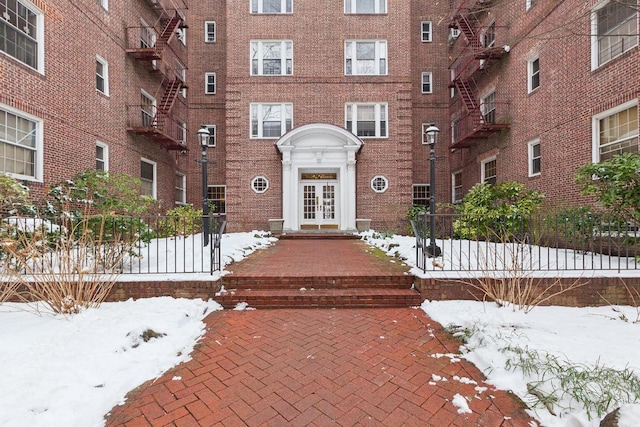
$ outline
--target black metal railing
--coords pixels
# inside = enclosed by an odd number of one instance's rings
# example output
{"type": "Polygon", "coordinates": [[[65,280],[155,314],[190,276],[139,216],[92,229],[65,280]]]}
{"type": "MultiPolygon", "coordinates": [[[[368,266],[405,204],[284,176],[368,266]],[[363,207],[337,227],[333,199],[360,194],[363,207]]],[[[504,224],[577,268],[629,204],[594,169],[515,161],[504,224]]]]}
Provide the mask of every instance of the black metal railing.
{"type": "Polygon", "coordinates": [[[451,271],[494,272],[498,271],[517,272],[597,270],[617,271],[628,270],[640,270],[640,223],[602,215],[573,217],[560,214],[527,218],[507,218],[471,220],[455,214],[436,214],[436,244],[442,251],[442,256],[431,259],[427,249],[430,245],[429,213],[411,221],[416,247],[416,266],[424,271],[451,271]]]}
{"type": "Polygon", "coordinates": [[[0,239],[4,243],[0,248],[0,268],[20,274],[111,274],[139,274],[212,273],[223,269],[221,247],[222,237],[226,224],[225,214],[212,214],[208,216],[211,232],[207,246],[202,229],[203,220],[202,216],[178,218],[171,216],[134,217],[115,215],[97,215],[74,219],[66,218],[6,218],[0,221],[0,239]]]}

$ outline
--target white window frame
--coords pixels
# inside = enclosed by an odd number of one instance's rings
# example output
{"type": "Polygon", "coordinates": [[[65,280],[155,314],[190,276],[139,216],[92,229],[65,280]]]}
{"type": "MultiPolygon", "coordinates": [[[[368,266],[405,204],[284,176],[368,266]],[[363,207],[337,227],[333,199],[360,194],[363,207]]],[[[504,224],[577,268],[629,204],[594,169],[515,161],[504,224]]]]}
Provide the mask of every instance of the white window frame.
{"type": "Polygon", "coordinates": [[[211,148],[216,147],[217,134],[217,130],[216,125],[204,125],[209,132],[208,142],[207,143],[207,147],[211,148]]]}
{"type": "Polygon", "coordinates": [[[525,0],[525,10],[527,11],[531,9],[536,3],[536,0],[525,0]]]}
{"type": "Polygon", "coordinates": [[[528,93],[532,93],[540,87],[540,65],[539,56],[537,55],[527,61],[527,71],[528,93]],[[538,69],[536,72],[534,69],[534,64],[537,60],[538,65],[538,69]],[[533,81],[536,76],[538,80],[537,84],[534,88],[534,83],[533,81]]]}
{"type": "Polygon", "coordinates": [[[206,72],[205,75],[205,94],[209,95],[213,95],[216,94],[217,88],[217,82],[216,73],[214,72],[206,72]],[[209,90],[212,86],[213,90],[209,90]]]}
{"type": "MultiPolygon", "coordinates": [[[[152,190],[152,194],[149,196],[153,198],[153,199],[157,199],[157,163],[153,161],[143,157],[141,157],[140,160],[141,163],[145,163],[149,164],[153,166],[153,171],[152,190]]],[[[140,169],[140,177],[141,181],[145,181],[145,180],[142,176],[142,172],[140,169]]]]}
{"type": "Polygon", "coordinates": [[[362,12],[357,10],[357,4],[358,0],[344,0],[344,14],[387,14],[387,0],[370,0],[373,4],[374,8],[374,12],[362,12]]]}
{"type": "Polygon", "coordinates": [[[175,204],[179,205],[183,205],[186,204],[186,177],[184,174],[176,172],[175,174],[176,184],[178,177],[181,181],[181,186],[179,187],[174,184],[175,188],[174,194],[174,198],[176,198],[175,195],[177,195],[179,191],[180,193],[181,197],[181,200],[174,200],[175,204]]]}
{"type": "Polygon", "coordinates": [[[376,40],[346,40],[344,47],[344,72],[346,76],[373,75],[388,75],[389,62],[388,55],[387,41],[378,39],[376,40]],[[372,73],[364,72],[358,72],[357,45],[364,43],[374,43],[374,70],[372,73]],[[384,60],[384,66],[380,65],[384,60]]]}
{"type": "Polygon", "coordinates": [[[205,21],[204,24],[204,39],[205,43],[216,43],[217,33],[216,21],[205,21]]]}
{"type": "Polygon", "coordinates": [[[108,0],[97,0],[98,4],[105,10],[108,11],[108,0]]]}
{"type": "Polygon", "coordinates": [[[421,75],[421,90],[422,94],[429,94],[433,93],[433,73],[431,72],[422,72],[421,75]],[[425,86],[427,86],[427,88],[425,91],[425,86]]]}
{"type": "MultiPolygon", "coordinates": [[[[635,44],[629,45],[626,49],[604,61],[600,62],[599,54],[600,52],[599,45],[600,47],[600,41],[598,37],[598,11],[606,6],[616,0],[606,0],[597,4],[591,11],[591,69],[595,70],[620,56],[634,47],[638,45],[638,40],[639,36],[637,31],[638,25],[638,11],[635,12],[635,26],[633,26],[635,44]]],[[[628,21],[619,24],[616,28],[617,28],[628,21]]]]}
{"type": "Polygon", "coordinates": [[[462,202],[464,196],[462,193],[463,186],[462,181],[462,176],[463,170],[459,170],[451,173],[451,199],[453,204],[462,202]],[[460,191],[460,198],[456,198],[456,191],[459,187],[460,191]],[[458,174],[460,177],[460,182],[455,178],[458,174]]]}
{"type": "Polygon", "coordinates": [[[150,94],[143,89],[142,88],[140,93],[141,99],[140,105],[141,115],[141,125],[144,127],[149,127],[157,125],[154,121],[156,119],[157,109],[157,100],[150,94]],[[151,102],[147,104],[142,103],[142,98],[144,98],[151,102]],[[149,108],[150,107],[151,111],[148,111],[144,108],[149,108]]]}
{"type": "Polygon", "coordinates": [[[421,41],[424,42],[432,42],[433,38],[433,26],[432,21],[421,21],[421,41]],[[425,30],[425,26],[428,26],[428,29],[425,30]]]}
{"type": "Polygon", "coordinates": [[[293,75],[293,50],[294,48],[292,40],[250,40],[250,75],[255,76],[288,76],[293,75]],[[264,48],[266,44],[280,44],[280,73],[276,74],[264,73],[264,48]],[[254,60],[257,60],[257,70],[254,69],[254,60]],[[287,61],[291,61],[291,67],[287,66],[287,61]],[[287,49],[289,45],[291,49],[287,49]]]}
{"type": "Polygon", "coordinates": [[[492,124],[497,122],[497,97],[496,90],[492,89],[482,96],[480,100],[480,108],[482,115],[482,120],[486,123],[492,124]],[[493,120],[487,120],[487,116],[490,116],[491,111],[493,114],[493,120]],[[491,97],[492,97],[491,102],[487,102],[491,97]]]}
{"type": "Polygon", "coordinates": [[[488,178],[491,178],[486,176],[486,165],[494,161],[496,162],[496,174],[493,176],[497,182],[497,160],[496,156],[491,156],[481,161],[481,181],[482,183],[486,183],[488,178]]]}
{"type": "MultiPolygon", "coordinates": [[[[44,47],[44,35],[45,31],[44,26],[45,22],[44,17],[44,12],[33,4],[32,2],[21,0],[17,0],[17,4],[23,7],[28,11],[34,14],[36,19],[36,36],[35,38],[24,32],[23,30],[18,29],[17,22],[5,21],[5,25],[8,25],[30,38],[35,42],[36,46],[35,59],[36,65],[35,67],[8,53],[0,49],[0,53],[5,55],[44,75],[45,73],[45,66],[44,62],[45,58],[44,47]]],[[[0,19],[2,19],[1,14],[0,19]]]]}
{"type": "Polygon", "coordinates": [[[98,72],[96,69],[96,90],[106,96],[109,96],[109,65],[108,61],[99,55],[96,55],[96,63],[100,63],[102,66],[102,70],[103,72],[101,76],[98,72]],[[97,80],[99,76],[103,82],[103,90],[100,89],[99,90],[97,80]]]}
{"type": "Polygon", "coordinates": [[[388,138],[389,130],[389,123],[388,119],[389,115],[389,108],[387,103],[347,103],[345,106],[345,128],[350,131],[355,135],[362,139],[375,138],[388,138]],[[375,135],[367,136],[358,136],[358,113],[358,108],[364,106],[374,106],[375,135]],[[383,134],[382,130],[381,122],[385,123],[383,134]],[[351,129],[349,126],[349,118],[351,118],[351,129]]]}
{"type": "Polygon", "coordinates": [[[289,14],[293,13],[293,0],[280,0],[281,2],[280,8],[280,12],[264,12],[264,0],[251,0],[249,4],[250,4],[250,13],[255,14],[289,14]]]}
{"type": "Polygon", "coordinates": [[[540,139],[536,139],[529,142],[528,145],[528,176],[533,177],[541,175],[541,148],[540,139]],[[534,163],[535,159],[540,161],[539,171],[535,172],[534,169],[534,163]],[[538,157],[535,157],[534,152],[534,148],[536,145],[540,147],[540,153],[538,157]]]}
{"type": "Polygon", "coordinates": [[[293,103],[250,103],[250,139],[277,139],[293,128],[293,103]],[[276,136],[264,136],[264,114],[266,114],[265,108],[266,109],[277,105],[280,109],[280,135],[276,136]],[[254,133],[254,116],[256,122],[257,128],[254,133]],[[287,120],[290,120],[290,127],[287,126],[287,120]],[[287,117],[289,112],[291,117],[287,117]]]}
{"type": "MultiPolygon", "coordinates": [[[[33,122],[35,126],[35,147],[27,147],[35,153],[34,170],[34,176],[27,175],[3,171],[0,172],[19,180],[22,180],[34,182],[43,182],[43,120],[37,117],[32,115],[0,103],[0,113],[6,112],[17,116],[23,119],[33,122]]],[[[15,145],[15,141],[8,142],[10,141],[3,140],[5,144],[15,145]]]]}
{"type": "Polygon", "coordinates": [[[178,139],[181,144],[186,146],[187,144],[187,127],[186,123],[181,120],[178,119],[178,139]]]}
{"type": "Polygon", "coordinates": [[[109,146],[105,143],[100,141],[96,141],[96,147],[98,147],[102,148],[103,156],[103,158],[98,158],[96,154],[96,170],[100,170],[100,169],[97,168],[98,161],[102,163],[103,167],[101,170],[106,172],[109,170],[109,146]]]}
{"type": "Polygon", "coordinates": [[[269,189],[270,185],[269,181],[265,176],[261,175],[257,176],[255,176],[251,181],[251,189],[257,194],[263,194],[269,189]],[[264,182],[264,188],[257,188],[257,184],[259,180],[264,182]]]}
{"type": "Polygon", "coordinates": [[[175,35],[178,40],[185,46],[186,46],[187,42],[187,27],[178,27],[175,31],[175,35]]]}
{"type": "MultiPolygon", "coordinates": [[[[601,147],[600,142],[600,121],[608,117],[639,105],[637,100],[633,100],[622,104],[603,112],[593,116],[592,121],[592,159],[593,163],[600,163],[600,151],[601,147]]],[[[635,136],[636,140],[640,138],[640,128],[635,136]]],[[[615,141],[607,145],[612,145],[621,141],[615,141]]],[[[629,137],[633,139],[633,136],[629,137]]]]}
{"type": "Polygon", "coordinates": [[[376,175],[371,179],[370,184],[371,187],[374,192],[379,193],[383,193],[387,191],[389,187],[389,179],[382,175],[376,175]],[[378,187],[377,183],[383,183],[382,189],[378,187]]]}

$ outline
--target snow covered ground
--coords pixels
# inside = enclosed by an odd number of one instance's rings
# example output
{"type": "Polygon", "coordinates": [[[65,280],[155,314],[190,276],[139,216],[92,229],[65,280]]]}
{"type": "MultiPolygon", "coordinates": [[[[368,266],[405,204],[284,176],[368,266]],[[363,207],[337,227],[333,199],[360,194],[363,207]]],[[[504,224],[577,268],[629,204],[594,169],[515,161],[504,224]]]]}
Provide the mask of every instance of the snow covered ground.
{"type": "MultiPolygon", "coordinates": [[[[103,304],[99,309],[90,309],[71,317],[42,313],[35,315],[32,308],[17,304],[0,304],[0,427],[90,427],[103,425],[103,417],[111,407],[122,402],[127,392],[146,381],[157,377],[171,367],[188,359],[194,345],[206,330],[202,318],[221,307],[212,301],[165,298],[148,299],[103,304]],[[152,331],[160,335],[147,341],[152,331]]],[[[507,369],[506,365],[515,363],[520,354],[536,354],[541,357],[587,367],[596,365],[628,371],[640,377],[640,310],[635,307],[566,308],[560,307],[538,307],[527,314],[508,307],[498,307],[494,304],[469,301],[425,301],[421,308],[435,320],[464,336],[466,342],[461,344],[462,356],[478,366],[496,387],[513,391],[527,402],[533,402],[533,396],[527,392],[527,385],[540,380],[531,371],[524,375],[521,369],[507,369]]],[[[550,427],[597,427],[600,419],[595,413],[588,414],[577,401],[562,395],[551,409],[557,414],[553,416],[544,405],[536,406],[534,415],[542,425],[550,427]]],[[[267,246],[274,240],[259,232],[224,234],[222,245],[224,265],[239,260],[256,250],[267,246]]],[[[412,238],[396,236],[385,239],[368,236],[368,242],[402,256],[410,266],[416,265],[412,238]]],[[[620,426],[635,427],[640,426],[640,404],[623,406],[620,426]]],[[[462,413],[470,410],[463,396],[455,396],[454,403],[462,413]]],[[[175,280],[175,275],[153,274],[154,280],[175,280]]],[[[553,380],[538,386],[541,392],[554,387],[553,380]]],[[[139,276],[123,275],[124,280],[136,280],[139,276]]],[[[211,279],[210,274],[196,274],[204,279],[211,279]]],[[[638,398],[640,390],[629,390],[638,398]]],[[[419,269],[412,268],[412,273],[423,274],[419,269]]]]}

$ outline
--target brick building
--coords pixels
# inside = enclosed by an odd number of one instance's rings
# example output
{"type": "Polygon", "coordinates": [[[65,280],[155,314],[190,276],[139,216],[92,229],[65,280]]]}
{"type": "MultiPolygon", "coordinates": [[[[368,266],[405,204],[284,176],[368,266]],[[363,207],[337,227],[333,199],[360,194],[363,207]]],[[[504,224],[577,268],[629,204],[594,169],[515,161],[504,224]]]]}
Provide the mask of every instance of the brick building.
{"type": "Polygon", "coordinates": [[[569,0],[524,0],[507,4],[469,0],[445,2],[370,0],[233,0],[225,1],[151,0],[119,1],[0,0],[0,112],[7,124],[12,119],[21,138],[12,136],[6,123],[0,133],[5,152],[0,169],[28,182],[33,189],[67,177],[80,170],[101,167],[142,177],[145,191],[171,206],[185,201],[201,205],[200,149],[195,133],[203,123],[212,133],[207,151],[209,198],[228,218],[228,231],[267,228],[269,219],[283,218],[285,229],[355,229],[357,219],[370,219],[375,230],[397,230],[412,203],[426,203],[429,195],[428,146],[423,144],[423,130],[432,123],[441,129],[436,150],[436,200],[457,202],[475,182],[517,180],[546,193],[548,204],[583,203],[572,180],[576,166],[624,151],[638,151],[638,101],[640,94],[640,56],[638,52],[638,8],[636,0],[611,1],[569,0]]]}

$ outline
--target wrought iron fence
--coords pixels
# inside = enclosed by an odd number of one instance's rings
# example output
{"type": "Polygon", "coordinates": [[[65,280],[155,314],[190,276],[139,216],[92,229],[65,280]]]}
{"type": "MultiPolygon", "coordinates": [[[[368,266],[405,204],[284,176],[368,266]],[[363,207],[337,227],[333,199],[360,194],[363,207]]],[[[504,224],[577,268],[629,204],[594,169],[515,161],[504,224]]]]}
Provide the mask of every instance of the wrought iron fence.
{"type": "Polygon", "coordinates": [[[605,270],[609,271],[640,270],[640,223],[604,215],[581,215],[567,216],[559,214],[527,218],[478,219],[472,220],[453,214],[436,214],[436,244],[442,251],[441,257],[431,258],[429,248],[431,244],[429,225],[430,216],[428,213],[410,221],[416,240],[416,266],[424,271],[481,271],[485,272],[508,271],[554,271],[605,270]]]}
{"type": "Polygon", "coordinates": [[[19,269],[18,273],[29,274],[54,274],[61,272],[68,274],[97,273],[144,274],[198,273],[219,271],[223,268],[221,248],[222,237],[226,224],[225,214],[212,214],[204,218],[209,221],[210,234],[207,245],[202,229],[203,217],[180,217],[168,216],[134,217],[114,215],[98,215],[75,219],[65,218],[37,218],[11,217],[0,221],[0,258],[2,269],[19,269]]]}

